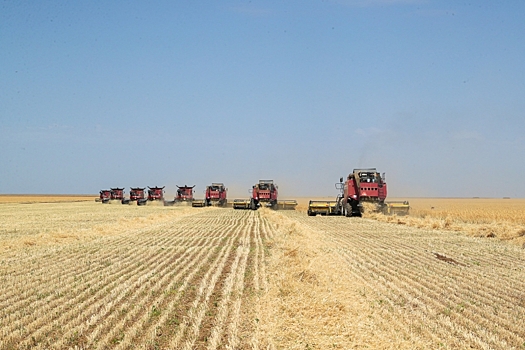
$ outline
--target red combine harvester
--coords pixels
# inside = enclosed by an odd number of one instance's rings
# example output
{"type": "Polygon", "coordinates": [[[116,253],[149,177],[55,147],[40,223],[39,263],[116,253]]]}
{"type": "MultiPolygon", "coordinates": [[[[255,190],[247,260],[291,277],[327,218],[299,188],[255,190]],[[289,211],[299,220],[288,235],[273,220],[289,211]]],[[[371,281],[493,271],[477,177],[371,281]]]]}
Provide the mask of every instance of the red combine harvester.
{"type": "Polygon", "coordinates": [[[227,205],[227,190],[223,183],[212,183],[212,185],[206,187],[205,196],[207,206],[216,205],[223,207],[227,205]]]}
{"type": "Polygon", "coordinates": [[[148,185],[148,194],[147,201],[153,202],[158,201],[164,201],[164,187],[149,187],[148,185]]]}
{"type": "Polygon", "coordinates": [[[122,204],[129,204],[135,202],[139,205],[145,205],[147,201],[145,197],[145,188],[141,188],[139,187],[133,188],[134,187],[130,188],[130,197],[129,199],[125,199],[125,197],[122,201],[122,204]]]}
{"type": "Polygon", "coordinates": [[[177,192],[176,196],[173,201],[166,201],[165,200],[164,205],[168,206],[172,206],[176,204],[183,203],[191,203],[194,201],[193,194],[193,189],[196,185],[189,187],[191,186],[184,185],[186,186],[177,186],[177,192]]]}
{"type": "Polygon", "coordinates": [[[111,200],[113,200],[122,201],[124,198],[124,188],[111,188],[111,200]]]}
{"type": "Polygon", "coordinates": [[[273,182],[273,180],[260,180],[258,184],[252,186],[252,197],[250,200],[250,209],[254,210],[261,206],[261,203],[268,207],[274,208],[277,206],[278,188],[273,182]]]}
{"type": "Polygon", "coordinates": [[[191,186],[184,185],[186,186],[177,186],[177,195],[175,199],[175,202],[191,202],[194,200],[193,196],[194,190],[192,189],[196,186],[195,185],[190,187],[191,186]]]}
{"type": "Polygon", "coordinates": [[[278,201],[278,186],[274,185],[273,180],[260,180],[258,184],[252,186],[251,197],[249,200],[239,199],[235,199],[233,205],[234,209],[249,209],[256,210],[262,205],[275,209],[294,209],[297,204],[296,200],[288,200],[278,201]]]}
{"type": "Polygon", "coordinates": [[[216,206],[225,207],[227,204],[227,200],[226,196],[227,190],[223,183],[212,183],[211,185],[206,187],[205,194],[205,199],[201,200],[195,199],[192,203],[192,207],[216,206]]]}
{"type": "Polygon", "coordinates": [[[96,201],[104,203],[108,203],[110,201],[111,197],[111,190],[101,190],[99,193],[99,197],[96,201]]]}
{"type": "Polygon", "coordinates": [[[325,215],[343,215],[348,217],[353,216],[362,216],[363,211],[363,203],[367,202],[375,204],[376,210],[384,213],[404,215],[408,214],[409,206],[408,202],[385,202],[387,195],[387,186],[384,175],[382,177],[374,168],[366,169],[355,169],[348,176],[345,182],[340,177],[340,182],[335,185],[341,192],[334,201],[309,201],[308,216],[314,216],[318,214],[325,215]]]}

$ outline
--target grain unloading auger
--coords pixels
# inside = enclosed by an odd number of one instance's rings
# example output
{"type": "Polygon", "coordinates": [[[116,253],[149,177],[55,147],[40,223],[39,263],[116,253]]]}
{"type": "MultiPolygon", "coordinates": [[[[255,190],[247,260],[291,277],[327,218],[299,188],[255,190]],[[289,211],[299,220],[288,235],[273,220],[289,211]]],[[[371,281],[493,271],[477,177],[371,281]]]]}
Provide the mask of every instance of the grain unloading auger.
{"type": "Polygon", "coordinates": [[[377,172],[375,168],[367,169],[354,169],[344,183],[342,177],[335,187],[341,191],[334,201],[310,201],[307,213],[310,217],[318,214],[329,215],[362,216],[363,210],[363,203],[373,203],[375,206],[375,210],[386,214],[407,215],[409,210],[409,204],[407,201],[399,202],[385,202],[387,195],[387,186],[384,175],[382,176],[377,172]]]}
{"type": "Polygon", "coordinates": [[[255,210],[262,206],[268,207],[274,209],[294,210],[297,205],[297,200],[278,200],[278,186],[274,185],[273,180],[260,180],[258,184],[252,186],[250,199],[235,199],[233,203],[233,209],[250,209],[255,210]]]}

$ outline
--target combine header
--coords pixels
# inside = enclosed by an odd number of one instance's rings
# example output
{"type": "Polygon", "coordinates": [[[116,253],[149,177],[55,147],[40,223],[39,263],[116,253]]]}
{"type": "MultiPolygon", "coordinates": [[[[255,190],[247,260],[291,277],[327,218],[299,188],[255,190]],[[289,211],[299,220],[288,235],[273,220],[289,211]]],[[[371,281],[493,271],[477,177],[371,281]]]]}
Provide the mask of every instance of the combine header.
{"type": "Polygon", "coordinates": [[[408,214],[409,206],[408,202],[385,202],[387,195],[387,185],[384,177],[377,172],[375,168],[367,169],[354,169],[343,184],[343,177],[336,186],[341,192],[334,201],[309,201],[308,216],[314,216],[318,214],[329,215],[362,216],[363,210],[363,203],[367,202],[375,204],[376,210],[388,214],[396,214],[403,215],[408,214]]]}
{"type": "Polygon", "coordinates": [[[294,200],[288,200],[278,201],[278,186],[274,185],[273,180],[260,180],[258,184],[252,186],[251,195],[250,200],[236,199],[233,204],[234,209],[250,209],[255,210],[264,205],[273,209],[285,209],[294,210],[298,203],[294,200]]]}
{"type": "Polygon", "coordinates": [[[410,206],[408,201],[388,201],[390,202],[385,202],[386,206],[382,212],[386,215],[396,215],[401,216],[408,215],[409,213],[410,206]]]}

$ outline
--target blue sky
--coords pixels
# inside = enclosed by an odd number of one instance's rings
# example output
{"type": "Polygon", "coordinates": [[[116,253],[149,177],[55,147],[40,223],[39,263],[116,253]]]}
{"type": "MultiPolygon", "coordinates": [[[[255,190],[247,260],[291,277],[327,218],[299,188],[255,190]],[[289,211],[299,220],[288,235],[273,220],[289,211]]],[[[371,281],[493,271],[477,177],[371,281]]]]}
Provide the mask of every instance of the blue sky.
{"type": "Polygon", "coordinates": [[[0,5],[0,193],[98,193],[99,189],[117,186],[166,186],[167,193],[174,193],[177,185],[195,185],[198,194],[211,182],[225,182],[232,196],[244,195],[258,179],[274,179],[284,196],[335,196],[334,183],[357,167],[375,167],[386,174],[391,196],[525,197],[524,163],[525,135],[525,2],[399,0],[253,1],[3,1],[0,5]]]}

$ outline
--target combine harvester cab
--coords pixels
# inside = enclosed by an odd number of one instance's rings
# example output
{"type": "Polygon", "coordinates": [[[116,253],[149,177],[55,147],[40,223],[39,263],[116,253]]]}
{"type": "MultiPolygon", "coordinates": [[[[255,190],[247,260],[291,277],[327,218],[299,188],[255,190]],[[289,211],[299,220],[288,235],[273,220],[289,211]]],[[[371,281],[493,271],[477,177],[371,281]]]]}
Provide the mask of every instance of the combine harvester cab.
{"type": "Polygon", "coordinates": [[[148,193],[147,202],[150,203],[163,203],[164,205],[164,186],[162,187],[149,187],[148,185],[148,193]]]}
{"type": "Polygon", "coordinates": [[[111,190],[101,190],[99,193],[99,198],[95,201],[101,202],[105,204],[109,202],[111,198],[111,190]]]}
{"type": "Polygon", "coordinates": [[[278,201],[278,186],[274,185],[273,180],[260,180],[258,184],[252,186],[251,197],[249,200],[238,199],[234,200],[233,207],[236,209],[250,209],[255,210],[262,206],[268,207],[274,209],[283,209],[294,210],[297,205],[297,200],[286,200],[278,201]]]}
{"type": "Polygon", "coordinates": [[[344,183],[342,177],[335,187],[341,191],[335,201],[310,201],[308,211],[308,216],[314,216],[318,214],[325,215],[344,215],[348,217],[353,216],[361,217],[364,210],[363,203],[371,203],[375,204],[375,210],[387,214],[396,214],[401,213],[408,214],[409,206],[408,202],[385,202],[387,195],[387,186],[384,175],[382,177],[375,168],[355,169],[348,176],[344,183]]]}
{"type": "Polygon", "coordinates": [[[205,199],[199,200],[194,199],[192,206],[195,207],[213,206],[226,207],[227,205],[227,190],[223,183],[212,183],[211,185],[206,187],[205,194],[205,199]]]}

